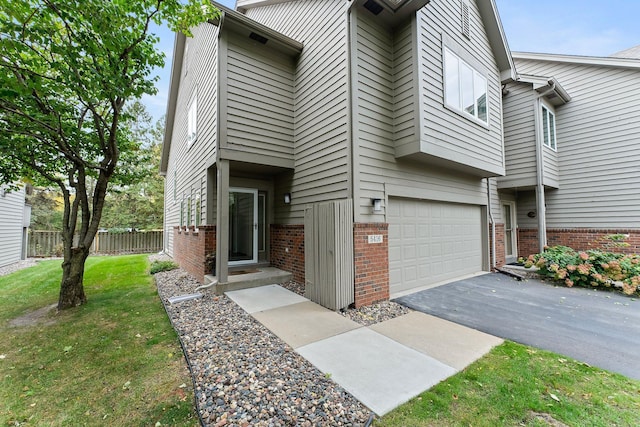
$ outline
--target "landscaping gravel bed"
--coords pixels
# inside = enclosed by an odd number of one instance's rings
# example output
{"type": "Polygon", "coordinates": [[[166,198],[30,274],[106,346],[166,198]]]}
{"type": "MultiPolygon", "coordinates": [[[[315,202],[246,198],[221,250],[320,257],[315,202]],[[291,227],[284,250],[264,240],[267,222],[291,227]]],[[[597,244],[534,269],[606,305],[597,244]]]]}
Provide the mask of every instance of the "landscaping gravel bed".
{"type": "Polygon", "coordinates": [[[352,396],[322,373],[233,302],[225,296],[216,296],[206,289],[202,298],[171,304],[166,300],[173,296],[195,293],[199,284],[181,269],[155,274],[158,290],[174,326],[182,341],[195,383],[195,393],[199,414],[206,425],[217,426],[229,425],[238,426],[363,426],[369,418],[371,412],[352,396]]]}
{"type": "Polygon", "coordinates": [[[15,263],[6,266],[0,267],[0,276],[8,275],[14,272],[22,269],[31,267],[36,265],[39,260],[43,260],[42,259],[27,258],[29,259],[19,261],[15,263]]]}

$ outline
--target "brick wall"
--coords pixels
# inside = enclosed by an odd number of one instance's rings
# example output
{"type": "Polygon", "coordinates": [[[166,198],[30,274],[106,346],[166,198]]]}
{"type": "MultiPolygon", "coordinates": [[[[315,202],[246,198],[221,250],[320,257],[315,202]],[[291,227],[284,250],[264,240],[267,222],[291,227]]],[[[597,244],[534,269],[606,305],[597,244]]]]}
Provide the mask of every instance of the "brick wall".
{"type": "MultiPolygon", "coordinates": [[[[628,253],[640,253],[640,230],[616,229],[547,229],[547,242],[549,246],[561,245],[568,246],[576,250],[603,249],[611,252],[628,253]],[[613,234],[627,234],[630,236],[624,241],[630,245],[626,247],[616,247],[611,245],[611,241],[604,239],[604,237],[613,234]]],[[[519,237],[519,256],[527,257],[527,256],[538,252],[538,236],[537,229],[519,229],[518,235],[519,237]]]]}
{"type": "Polygon", "coordinates": [[[204,275],[210,273],[206,271],[205,262],[206,255],[216,250],[216,226],[212,225],[200,226],[197,230],[193,227],[174,227],[174,238],[173,257],[180,267],[195,277],[200,283],[204,283],[204,275]]]}
{"type": "Polygon", "coordinates": [[[270,228],[270,262],[272,266],[292,273],[294,281],[301,284],[305,284],[305,263],[304,240],[304,224],[288,225],[272,224],[270,228]]]}
{"type": "Polygon", "coordinates": [[[388,223],[355,223],[354,228],[354,250],[355,304],[356,308],[389,299],[389,275],[388,252],[388,223]],[[368,235],[382,235],[382,243],[368,243],[368,235]]]}
{"type": "MultiPolygon", "coordinates": [[[[506,264],[505,243],[505,225],[503,224],[495,223],[496,249],[496,267],[501,267],[506,264]]],[[[490,263],[493,259],[493,245],[491,241],[493,237],[491,233],[491,225],[489,229],[490,251],[490,263]]]]}
{"type": "Polygon", "coordinates": [[[537,229],[528,229],[518,228],[518,257],[527,258],[531,254],[539,252],[538,234],[537,229]]]}

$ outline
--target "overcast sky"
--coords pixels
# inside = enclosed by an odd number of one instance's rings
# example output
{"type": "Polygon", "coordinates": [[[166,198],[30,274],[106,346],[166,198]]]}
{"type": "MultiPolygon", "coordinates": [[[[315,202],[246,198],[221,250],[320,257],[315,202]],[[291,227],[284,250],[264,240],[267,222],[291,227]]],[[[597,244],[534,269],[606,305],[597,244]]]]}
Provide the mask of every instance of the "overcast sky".
{"type": "MultiPolygon", "coordinates": [[[[552,53],[594,56],[607,56],[617,52],[640,44],[640,0],[609,0],[605,1],[587,0],[495,0],[497,5],[510,49],[514,51],[552,53]]],[[[155,31],[161,38],[159,46],[167,55],[165,69],[156,71],[160,78],[157,96],[145,97],[143,101],[154,118],[159,119],[166,111],[170,74],[171,58],[173,46],[173,33],[161,28],[155,31]]],[[[224,0],[219,3],[234,9],[235,0],[224,0]]]]}

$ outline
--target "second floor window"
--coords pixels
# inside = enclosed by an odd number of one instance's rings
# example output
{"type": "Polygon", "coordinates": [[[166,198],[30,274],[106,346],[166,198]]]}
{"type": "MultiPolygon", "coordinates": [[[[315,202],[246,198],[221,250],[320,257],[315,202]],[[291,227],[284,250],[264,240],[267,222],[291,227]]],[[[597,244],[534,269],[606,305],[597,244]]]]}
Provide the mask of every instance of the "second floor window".
{"type": "Polygon", "coordinates": [[[484,124],[488,124],[487,81],[486,77],[472,67],[449,50],[445,48],[444,59],[445,103],[450,107],[483,122],[484,124]]]}
{"type": "Polygon", "coordinates": [[[543,136],[543,141],[544,145],[554,150],[557,148],[556,139],[555,116],[546,106],[542,106],[542,114],[543,136]]]}
{"type": "Polygon", "coordinates": [[[189,146],[196,140],[197,134],[197,98],[195,94],[188,109],[188,115],[187,138],[187,142],[189,146]]]}

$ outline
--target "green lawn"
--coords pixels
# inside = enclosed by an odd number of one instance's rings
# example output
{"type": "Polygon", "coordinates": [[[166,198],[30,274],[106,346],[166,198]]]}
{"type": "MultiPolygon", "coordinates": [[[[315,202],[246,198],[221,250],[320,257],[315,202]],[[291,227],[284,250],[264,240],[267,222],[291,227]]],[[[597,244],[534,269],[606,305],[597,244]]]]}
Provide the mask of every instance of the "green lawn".
{"type": "MultiPolygon", "coordinates": [[[[191,381],[177,339],[155,290],[146,255],[116,257],[93,257],[88,260],[85,283],[89,304],[58,314],[53,313],[31,326],[9,326],[11,320],[56,302],[60,277],[60,261],[45,261],[34,267],[0,278],[0,425],[127,425],[154,426],[158,423],[172,426],[199,425],[194,411],[191,381]]],[[[556,420],[571,426],[640,426],[640,382],[603,371],[555,354],[507,342],[469,367],[375,422],[377,426],[547,426],[556,420]]]]}
{"type": "Polygon", "coordinates": [[[176,336],[165,313],[148,270],[147,255],[113,257],[90,257],[86,264],[85,287],[88,301],[86,305],[57,314],[53,312],[33,325],[11,326],[9,322],[17,317],[57,302],[61,273],[59,260],[45,261],[36,266],[0,278],[0,412],[0,425],[131,425],[199,425],[194,411],[192,383],[176,336]]]}
{"type": "Polygon", "coordinates": [[[569,426],[640,426],[640,382],[594,368],[559,355],[510,342],[506,342],[460,373],[448,379],[377,421],[375,426],[548,426],[557,420],[569,426]]]}

